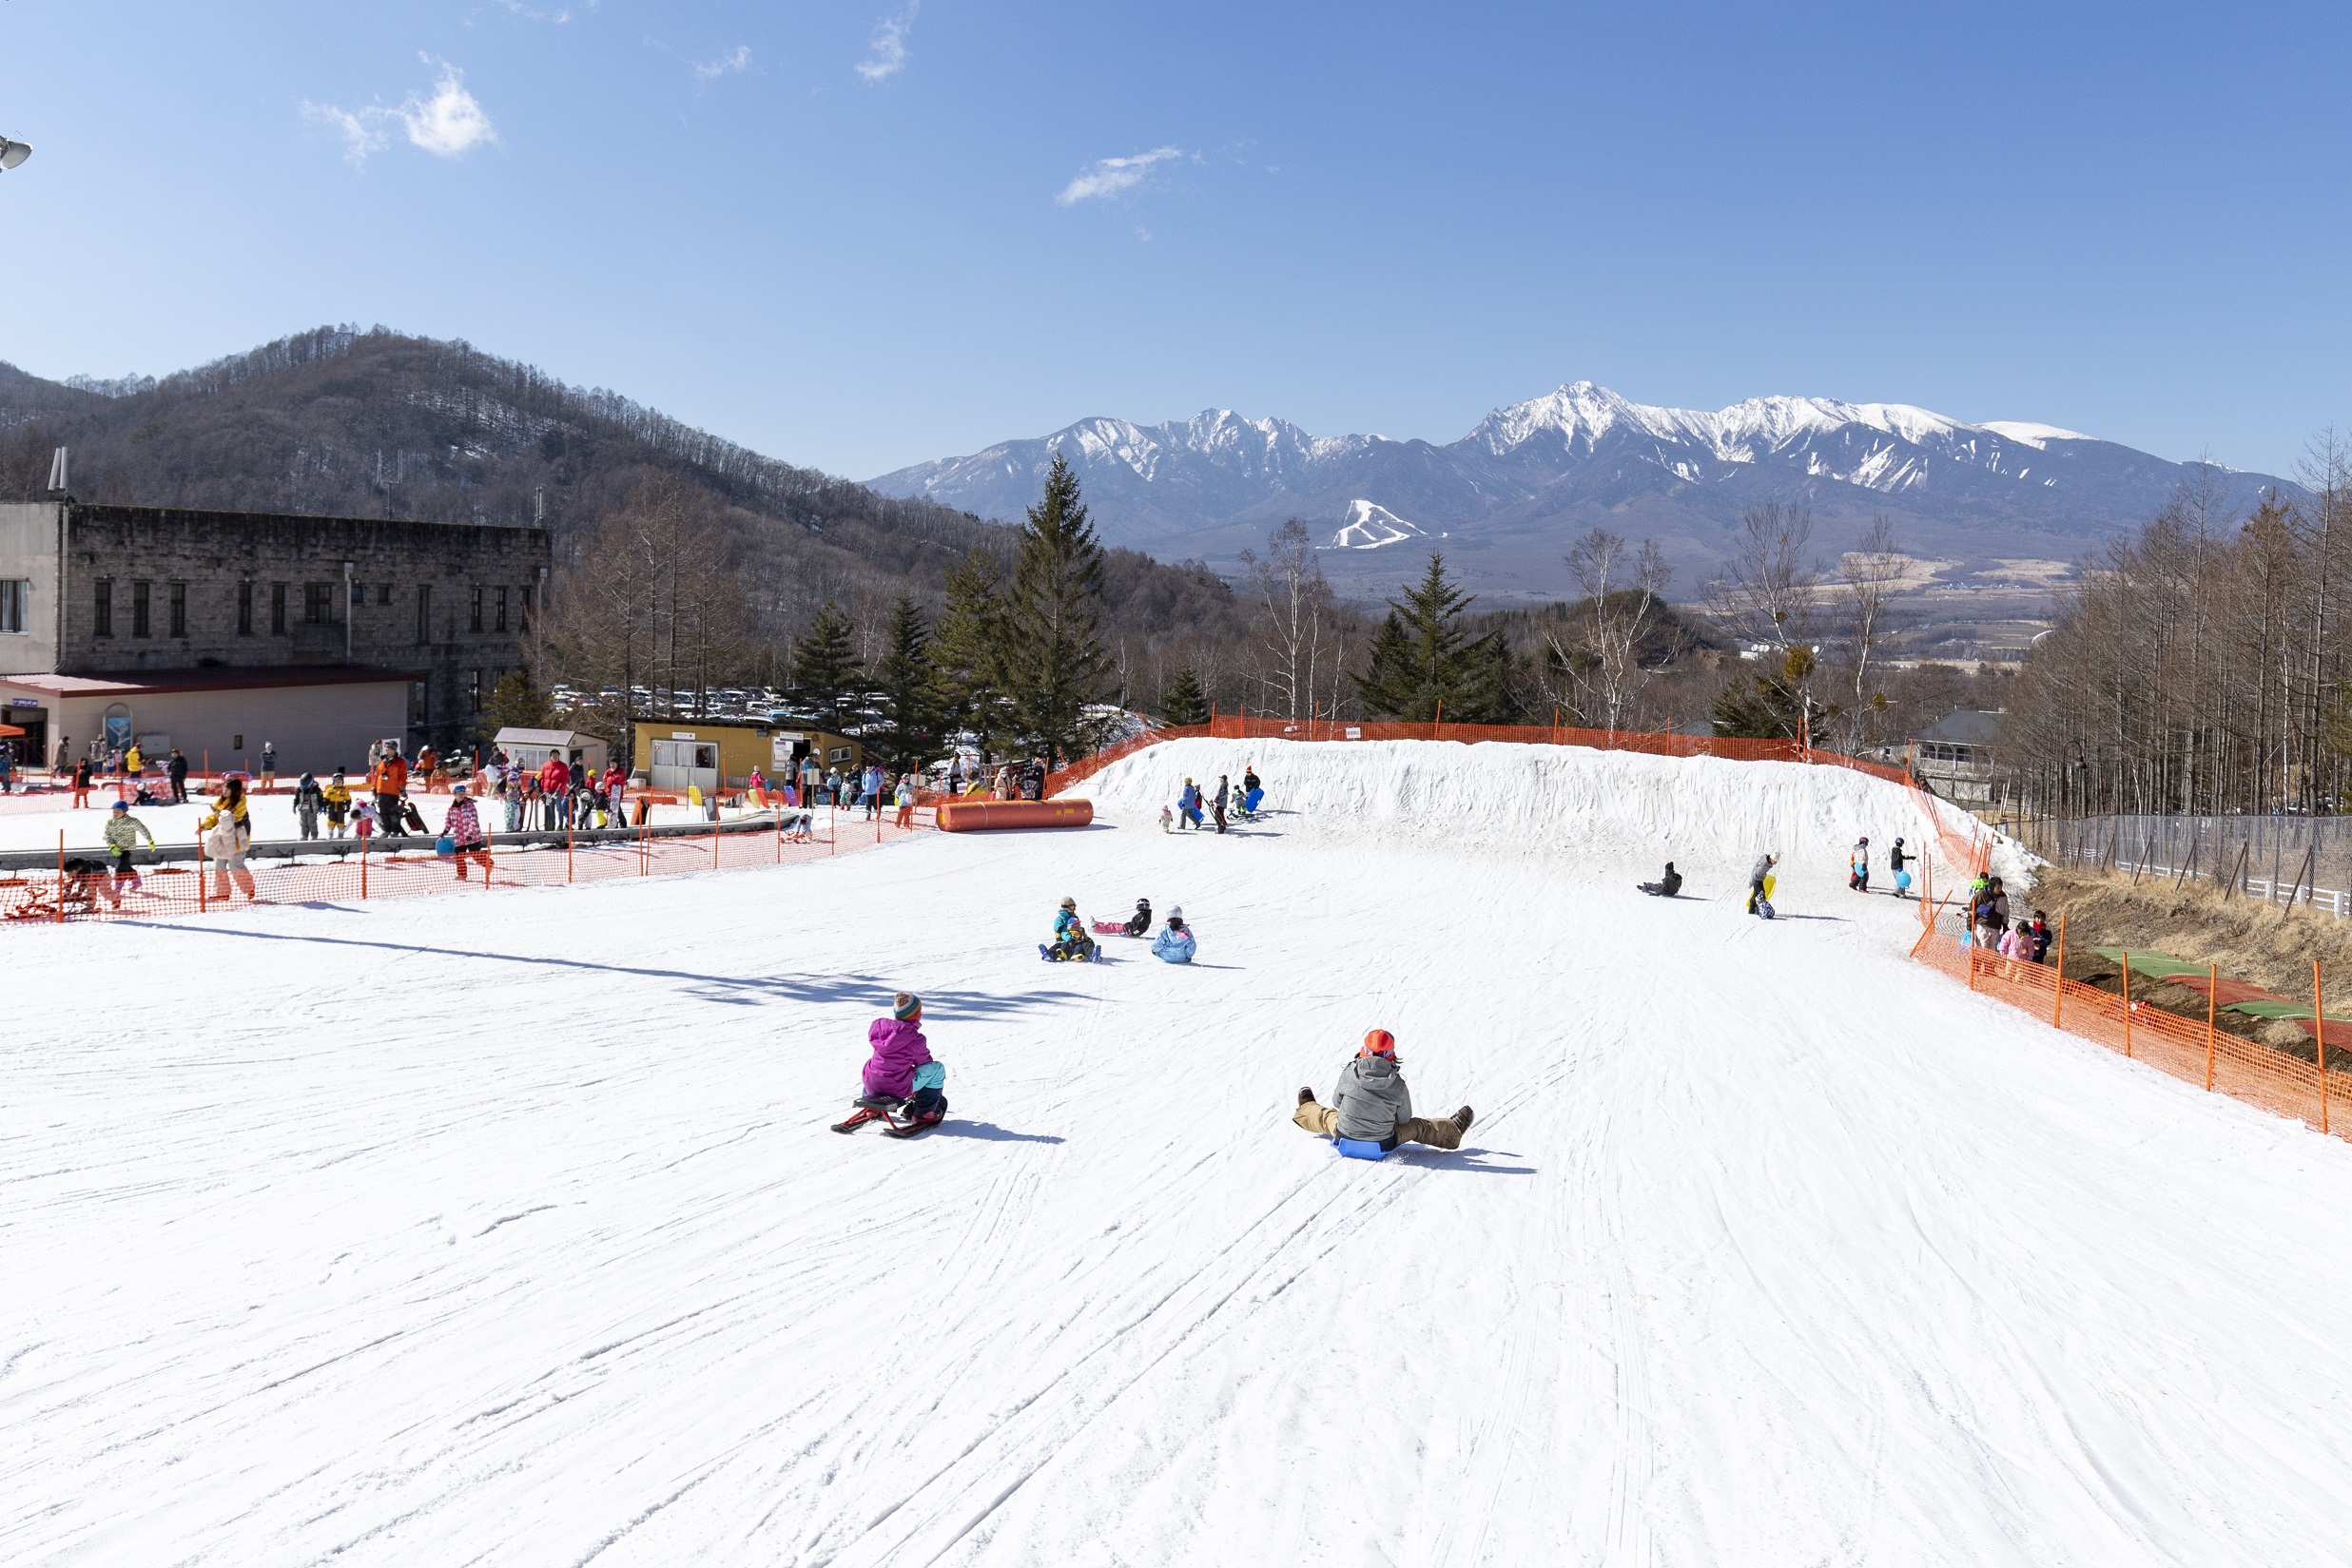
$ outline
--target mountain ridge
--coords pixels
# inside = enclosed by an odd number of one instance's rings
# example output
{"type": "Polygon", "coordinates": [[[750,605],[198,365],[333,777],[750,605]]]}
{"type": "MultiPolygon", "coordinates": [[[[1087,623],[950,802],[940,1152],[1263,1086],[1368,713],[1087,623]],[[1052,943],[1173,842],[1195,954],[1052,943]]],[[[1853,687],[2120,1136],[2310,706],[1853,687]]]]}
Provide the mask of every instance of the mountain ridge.
{"type": "Polygon", "coordinates": [[[1319,436],[1277,416],[1253,419],[1222,408],[1153,426],[1096,416],[1042,436],[1000,442],[979,453],[909,466],[866,482],[881,494],[935,500],[979,515],[1019,515],[1057,452],[1076,465],[1105,539],[1157,553],[1226,562],[1288,515],[1303,517],[1330,548],[1366,552],[1365,507],[1392,521],[1380,544],[1443,535],[1472,582],[1492,589],[1545,572],[1574,535],[1594,525],[1657,536],[1680,568],[1711,571],[1746,508],[1765,500],[1812,507],[1833,550],[1886,512],[1915,552],[1967,561],[2072,556],[2152,513],[2185,481],[2208,474],[2231,507],[2249,507],[2264,488],[2298,489],[2279,477],[2164,459],[2050,423],[2017,420],[1964,421],[1916,405],[1787,396],[1756,397],[1711,412],[1641,404],[1586,379],[1492,411],[1460,439],[1445,444],[1374,435],[1319,436]]]}

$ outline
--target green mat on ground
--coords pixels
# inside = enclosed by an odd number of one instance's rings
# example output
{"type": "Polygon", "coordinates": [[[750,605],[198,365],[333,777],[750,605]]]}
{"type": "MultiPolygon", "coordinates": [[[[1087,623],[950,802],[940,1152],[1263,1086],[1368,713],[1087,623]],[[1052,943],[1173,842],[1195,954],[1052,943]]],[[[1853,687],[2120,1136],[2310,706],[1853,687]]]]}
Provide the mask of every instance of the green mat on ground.
{"type": "MultiPolygon", "coordinates": [[[[2161,953],[2133,949],[2129,953],[2128,961],[2130,969],[2136,973],[2158,978],[2187,974],[2205,976],[2208,966],[2187,963],[2161,953]]],[[[2126,961],[2126,950],[2116,947],[2098,947],[2093,949],[2097,954],[2120,964],[2126,961]]]]}
{"type": "MultiPolygon", "coordinates": [[[[2273,998],[2265,998],[2223,1004],[2223,1010],[2236,1012],[2265,1019],[2284,1019],[2307,1022],[2314,1016],[2311,1005],[2273,998]]],[[[2330,1021],[2342,1021],[2352,1016],[2352,1013],[2340,1008],[2339,1013],[2327,1016],[2330,1021]]]]}

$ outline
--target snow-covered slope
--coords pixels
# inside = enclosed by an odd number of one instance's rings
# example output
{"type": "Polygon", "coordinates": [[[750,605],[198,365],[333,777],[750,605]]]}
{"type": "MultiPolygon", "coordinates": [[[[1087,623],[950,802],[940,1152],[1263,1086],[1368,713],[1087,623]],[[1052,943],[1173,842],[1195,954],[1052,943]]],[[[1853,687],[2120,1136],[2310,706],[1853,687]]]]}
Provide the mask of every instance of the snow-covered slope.
{"type": "Polygon", "coordinates": [[[2352,1394],[2339,1369],[2352,1307],[2329,1261],[2352,1249],[2352,1149],[2076,1043],[1901,958],[1910,912],[1890,900],[1793,886],[1773,926],[1738,913],[1749,824],[1774,820],[1793,856],[1874,802],[1826,771],[1691,769],[1690,800],[1633,800],[1604,771],[1548,800],[1510,746],[1452,748],[1488,780],[1405,748],[1396,789],[1261,746],[1277,815],[1224,839],[1128,825],[1157,785],[1120,784],[1116,816],[1082,833],[934,837],[797,868],[0,935],[25,986],[1,1035],[0,1558],[11,1564],[1017,1565],[1765,1563],[2314,1565],[2342,1558],[2335,1477],[2352,1468],[2352,1394]],[[1299,1084],[1322,1093],[1369,1026],[1395,1031],[1418,1111],[1477,1110],[1464,1151],[1345,1162],[1288,1121],[1299,1084]],[[834,1136],[874,1018],[898,986],[920,992],[952,1101],[949,1125],[918,1142],[834,1136]],[[1109,964],[1047,968],[1033,951],[1065,891],[1096,917],[1181,903],[1203,934],[1199,963],[1176,969],[1118,939],[1109,964]],[[1643,899],[1606,860],[1690,829],[1690,898],[1643,899]],[[1556,840],[1444,830],[1486,823],[1560,824],[1556,840]]]}
{"type": "MultiPolygon", "coordinates": [[[[1719,555],[1725,528],[1760,500],[1811,505],[1837,526],[1887,511],[1918,552],[1973,560],[1988,552],[2062,553],[2152,513],[2194,470],[2043,422],[1961,420],[1912,405],[1764,396],[1708,412],[1641,404],[1586,380],[1492,412],[1465,436],[1447,445],[1372,436],[1315,436],[1282,419],[1247,419],[1221,409],[1155,426],[1094,417],[1040,438],[1005,441],[972,455],[923,463],[869,481],[886,494],[925,496],[989,515],[1015,517],[1034,500],[1057,454],[1078,468],[1098,524],[1112,542],[1218,560],[1293,514],[1335,534],[1351,527],[1366,505],[1409,518],[1424,533],[1450,535],[1470,576],[1523,570],[1532,555],[1555,567],[1564,533],[1593,524],[1653,531],[1688,565],[1719,555]]],[[[2212,471],[2228,505],[2247,505],[2273,477],[2212,471]]]]}

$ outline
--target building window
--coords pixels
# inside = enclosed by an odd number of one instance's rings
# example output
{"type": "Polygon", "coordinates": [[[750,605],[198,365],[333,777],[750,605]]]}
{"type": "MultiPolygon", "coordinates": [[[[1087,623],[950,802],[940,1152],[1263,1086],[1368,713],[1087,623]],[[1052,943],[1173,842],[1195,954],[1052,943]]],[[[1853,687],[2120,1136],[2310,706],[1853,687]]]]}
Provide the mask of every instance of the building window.
{"type": "Polygon", "coordinates": [[[29,580],[0,580],[0,632],[22,633],[27,629],[30,586],[29,580]]]}
{"type": "Polygon", "coordinates": [[[392,586],[387,583],[378,585],[378,593],[377,602],[379,606],[388,607],[391,603],[392,586]]]}
{"type": "Polygon", "coordinates": [[[500,585],[495,591],[495,629],[498,632],[506,632],[509,627],[509,588],[500,585]]]}
{"type": "Polygon", "coordinates": [[[366,601],[366,590],[364,585],[354,582],[349,585],[348,601],[351,606],[363,606],[366,601]]]}
{"type": "Polygon", "coordinates": [[[132,625],[131,635],[135,638],[144,638],[151,636],[151,584],[146,581],[134,581],[132,585],[132,625]]]}
{"type": "Polygon", "coordinates": [[[272,634],[282,636],[287,633],[287,585],[282,582],[271,584],[271,613],[272,634]]]}
{"type": "Polygon", "coordinates": [[[471,593],[470,630],[477,634],[484,630],[484,607],[485,590],[479,584],[473,586],[471,593]]]}
{"type": "Polygon", "coordinates": [[[321,582],[311,582],[304,585],[304,620],[306,624],[319,624],[329,623],[333,620],[332,610],[333,584],[321,582]]]}
{"type": "Polygon", "coordinates": [[[168,584],[169,634],[177,639],[188,637],[187,598],[187,583],[176,581],[168,584]]]}
{"type": "Polygon", "coordinates": [[[417,600],[416,643],[420,646],[431,643],[431,592],[429,585],[418,588],[417,600]]]}
{"type": "Polygon", "coordinates": [[[470,711],[476,714],[482,713],[484,705],[483,673],[479,668],[470,672],[470,711]]]}
{"type": "Polygon", "coordinates": [[[251,635],[253,631],[253,583],[249,580],[239,581],[237,589],[237,631],[239,635],[251,635]]]}
{"type": "Polygon", "coordinates": [[[112,580],[101,578],[94,582],[94,635],[103,637],[112,636],[112,580]]]}
{"type": "Polygon", "coordinates": [[[426,682],[410,682],[409,687],[409,724],[419,727],[427,723],[429,714],[428,687],[426,682]]]}

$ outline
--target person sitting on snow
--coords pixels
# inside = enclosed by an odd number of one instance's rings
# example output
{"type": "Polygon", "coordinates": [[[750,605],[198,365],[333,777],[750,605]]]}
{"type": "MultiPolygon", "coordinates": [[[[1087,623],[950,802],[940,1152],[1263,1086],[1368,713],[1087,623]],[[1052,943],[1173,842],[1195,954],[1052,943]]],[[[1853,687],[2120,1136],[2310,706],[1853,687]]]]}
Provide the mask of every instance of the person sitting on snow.
{"type": "Polygon", "coordinates": [[[1153,955],[1165,962],[1188,965],[1193,960],[1196,948],[1195,937],[1186,923],[1180,907],[1171,908],[1166,924],[1153,944],[1153,955]]]}
{"type": "Polygon", "coordinates": [[[1123,933],[1129,937],[1139,938],[1145,936],[1151,928],[1153,914],[1148,899],[1137,899],[1136,911],[1122,926],[1123,933]]]}
{"type": "MultiPolygon", "coordinates": [[[[943,1117],[947,1104],[943,1094],[944,1068],[933,1059],[921,1028],[922,1004],[918,997],[903,992],[894,996],[891,1016],[871,1021],[868,1034],[871,1054],[862,1072],[863,1094],[857,1102],[865,1111],[893,1118],[895,1125],[919,1127],[935,1124],[943,1117]]],[[[846,1131],[868,1117],[860,1116],[837,1129],[846,1131]]]]}
{"type": "Polygon", "coordinates": [[[1413,1117],[1409,1089],[1401,1075],[1391,1033],[1376,1028],[1368,1033],[1360,1052],[1340,1073],[1332,1106],[1318,1104],[1312,1088],[1301,1087],[1293,1122],[1304,1130],[1321,1135],[1376,1144],[1386,1152],[1403,1142],[1417,1142],[1444,1150],[1457,1150],[1473,1118],[1472,1109],[1465,1104],[1449,1118],[1434,1120],[1413,1117]]]}
{"type": "Polygon", "coordinates": [[[1050,961],[1089,961],[1094,956],[1095,944],[1077,910],[1074,897],[1065,897],[1061,901],[1054,925],[1054,939],[1051,944],[1040,944],[1040,953],[1050,961]]]}
{"type": "Polygon", "coordinates": [[[1657,881],[1638,884],[1638,890],[1649,895],[1671,898],[1677,896],[1683,882],[1683,879],[1670,861],[1665,865],[1662,877],[1657,881]]]}

